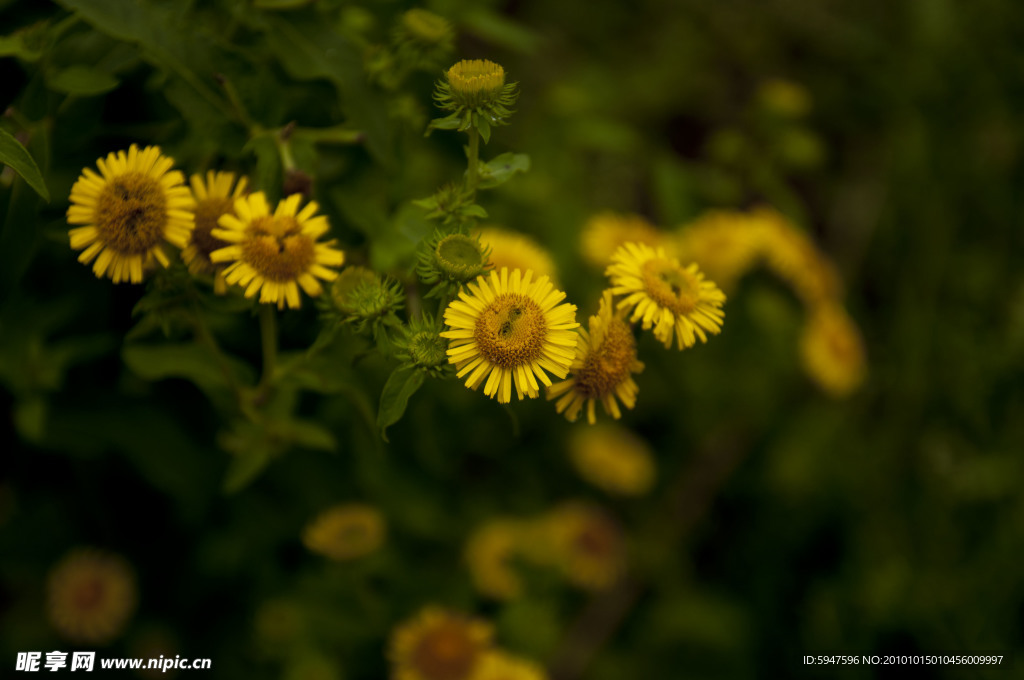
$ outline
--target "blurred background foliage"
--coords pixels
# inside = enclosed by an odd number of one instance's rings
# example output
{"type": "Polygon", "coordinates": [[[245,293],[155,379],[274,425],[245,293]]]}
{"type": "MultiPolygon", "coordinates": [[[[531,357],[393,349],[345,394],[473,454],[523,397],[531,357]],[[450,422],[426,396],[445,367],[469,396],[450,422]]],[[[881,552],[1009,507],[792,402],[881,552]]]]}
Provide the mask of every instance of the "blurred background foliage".
{"type": "MultiPolygon", "coordinates": [[[[137,574],[139,609],[105,655],[143,655],[142,649],[213,659],[215,677],[384,677],[390,631],[429,602],[477,614],[495,623],[502,646],[547,665],[555,677],[785,677],[800,673],[803,653],[1019,653],[1024,633],[1022,446],[1024,442],[1024,205],[1024,10],[1007,0],[828,0],[642,0],[636,3],[436,0],[424,6],[455,26],[454,52],[433,68],[403,67],[393,36],[408,3],[272,0],[194,2],[63,0],[57,3],[0,0],[0,124],[35,157],[51,197],[47,203],[9,169],[0,178],[0,398],[10,419],[0,484],[0,645],[6,665],[18,651],[66,648],[46,619],[46,574],[74,546],[94,545],[124,556],[137,574]],[[640,336],[639,404],[623,420],[654,451],[657,474],[647,495],[619,499],[578,476],[566,452],[583,423],[568,424],[542,399],[500,406],[452,381],[428,379],[382,442],[375,420],[380,389],[392,367],[351,332],[278,395],[282,416],[277,433],[222,421],[223,384],[205,354],[160,343],[157,325],[136,327],[142,286],[113,286],[77,263],[67,243],[66,196],[82,168],[131,143],[159,143],[184,171],[240,170],[275,199],[284,185],[279,130],[293,123],[291,149],[351,263],[406,278],[419,240],[434,228],[412,202],[462,173],[461,137],[442,130],[424,138],[435,80],[460,57],[500,62],[522,91],[511,126],[494,130],[485,157],[513,150],[530,154],[530,170],[480,199],[491,221],[530,236],[549,251],[581,320],[594,311],[604,280],[579,254],[581,225],[602,210],[636,213],[672,229],[711,209],[771,204],[802,226],[842,272],[847,307],[864,335],[869,367],[864,387],[844,400],[823,394],[800,370],[797,346],[804,311],[792,292],[764,273],[753,273],[730,296],[722,335],[683,353],[663,351],[648,333],[640,336]],[[597,503],[624,528],[630,576],[608,590],[589,595],[527,568],[528,586],[514,601],[493,601],[475,592],[463,555],[467,536],[490,519],[536,517],[569,498],[597,503]],[[302,529],[325,508],[344,501],[369,504],[387,521],[387,540],[366,558],[335,564],[303,547],[302,529]],[[238,460],[257,448],[266,469],[238,469],[238,460]]],[[[249,380],[260,358],[255,320],[228,300],[207,304],[202,313],[249,380]]],[[[316,309],[282,314],[282,351],[299,352],[317,337],[316,309]]],[[[931,667],[918,677],[959,677],[954,670],[931,667]]]]}

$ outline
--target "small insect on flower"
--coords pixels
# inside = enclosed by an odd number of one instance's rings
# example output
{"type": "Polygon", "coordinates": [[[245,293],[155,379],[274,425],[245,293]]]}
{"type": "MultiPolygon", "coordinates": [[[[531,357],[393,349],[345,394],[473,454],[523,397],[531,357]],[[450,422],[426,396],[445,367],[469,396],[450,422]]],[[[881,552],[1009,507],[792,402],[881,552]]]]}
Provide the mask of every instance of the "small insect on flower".
{"type": "Polygon", "coordinates": [[[467,375],[466,386],[473,389],[484,383],[484,393],[502,403],[510,402],[513,383],[519,399],[539,396],[538,379],[547,386],[552,385],[546,371],[564,379],[574,359],[578,335],[574,331],[579,325],[575,319],[576,305],[558,304],[566,297],[564,292],[556,290],[545,275],[533,281],[533,272],[502,269],[500,274],[493,271],[469,284],[445,310],[444,319],[450,329],[440,335],[451,340],[448,352],[449,362],[455,364],[460,378],[467,375]]]}
{"type": "Polygon", "coordinates": [[[684,268],[676,258],[667,256],[664,249],[630,242],[618,249],[605,273],[611,279],[611,294],[626,296],[618,304],[620,308],[633,308],[631,323],[641,319],[643,330],[654,328],[654,336],[667,347],[671,346],[674,334],[680,350],[694,345],[697,338],[706,343],[707,333],[718,334],[725,316],[721,309],[726,297],[714,283],[706,280],[695,263],[684,268]]]}
{"type": "Polygon", "coordinates": [[[77,259],[84,264],[94,261],[93,270],[97,277],[107,276],[115,282],[142,283],[143,269],[154,261],[165,267],[169,264],[164,241],[183,249],[194,224],[192,211],[193,201],[180,170],[171,170],[174,160],[162,155],[159,147],[148,146],[141,150],[134,143],[128,150],[110,154],[97,160],[100,175],[87,167],[72,187],[67,217],[68,224],[83,226],[69,230],[71,249],[83,251],[77,259]]]}
{"type": "Polygon", "coordinates": [[[227,284],[245,286],[245,297],[252,297],[260,291],[260,303],[276,303],[279,309],[300,307],[299,286],[311,297],[321,295],[323,288],[318,279],[331,281],[337,277],[337,272],[328,267],[340,267],[344,261],[344,253],[334,248],[334,241],[322,243],[317,240],[329,230],[328,218],[316,214],[319,205],[311,201],[300,212],[298,208],[303,196],[294,194],[280,201],[272,215],[264,193],[257,192],[235,200],[235,214],[222,215],[211,235],[232,245],[212,252],[210,258],[213,263],[230,263],[224,271],[227,284]]]}
{"type": "Polygon", "coordinates": [[[429,606],[412,619],[398,626],[392,634],[389,651],[395,680],[468,680],[475,677],[486,654],[490,651],[493,632],[492,627],[484,621],[434,606],[429,606]]]}
{"type": "Polygon", "coordinates": [[[87,548],[72,551],[53,568],[48,579],[48,609],[50,622],[62,636],[72,642],[102,644],[112,641],[121,633],[136,607],[137,595],[134,573],[128,563],[120,556],[87,548]]]}
{"type": "Polygon", "coordinates": [[[616,419],[622,417],[616,397],[628,408],[633,409],[639,388],[631,376],[643,370],[644,364],[637,359],[636,344],[632,329],[623,319],[626,310],[615,311],[611,291],[605,291],[600,302],[599,313],[589,318],[589,331],[579,328],[580,337],[576,347],[576,357],[571,367],[571,378],[547,388],[548,400],[557,398],[556,409],[572,422],[576,420],[581,410],[586,406],[588,423],[592,425],[596,422],[595,403],[600,400],[606,413],[616,419]]]}
{"type": "Polygon", "coordinates": [[[196,174],[191,176],[190,182],[195,205],[194,211],[195,227],[190,233],[186,246],[182,252],[182,258],[192,275],[213,275],[215,292],[222,295],[226,290],[227,285],[223,275],[224,266],[216,265],[210,260],[211,253],[231,244],[212,236],[213,229],[218,228],[218,220],[224,214],[235,215],[234,206],[235,200],[245,195],[249,178],[242,176],[236,181],[235,173],[208,171],[204,182],[203,176],[196,174]]]}

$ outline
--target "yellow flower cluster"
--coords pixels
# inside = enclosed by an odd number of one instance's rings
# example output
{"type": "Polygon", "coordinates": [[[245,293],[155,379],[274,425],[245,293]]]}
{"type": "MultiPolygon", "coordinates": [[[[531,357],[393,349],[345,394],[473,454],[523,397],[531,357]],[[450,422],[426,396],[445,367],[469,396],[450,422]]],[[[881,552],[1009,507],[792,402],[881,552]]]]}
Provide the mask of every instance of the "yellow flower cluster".
{"type": "Polygon", "coordinates": [[[259,302],[295,308],[300,307],[299,287],[311,296],[319,296],[323,289],[318,280],[334,280],[345,256],[330,242],[318,242],[330,230],[326,217],[316,214],[319,206],[313,201],[300,210],[301,195],[294,194],[281,201],[272,213],[263,192],[247,194],[247,178],[224,172],[208,172],[205,178],[193,174],[189,188],[181,171],[173,170],[174,160],[162,154],[158,146],[132,147],[97,160],[98,173],[87,167],[71,189],[67,220],[73,227],[69,233],[71,249],[82,250],[78,260],[92,265],[96,277],[109,277],[115,282],[142,283],[146,270],[171,264],[164,243],[181,248],[181,257],[193,275],[213,275],[215,291],[223,293],[230,284],[244,287],[246,298],[260,293],[259,302]]]}
{"type": "Polygon", "coordinates": [[[493,627],[487,622],[469,615],[435,606],[428,606],[410,619],[398,625],[392,633],[389,649],[393,680],[543,680],[547,677],[541,668],[530,661],[513,655],[494,645],[493,627]]]}

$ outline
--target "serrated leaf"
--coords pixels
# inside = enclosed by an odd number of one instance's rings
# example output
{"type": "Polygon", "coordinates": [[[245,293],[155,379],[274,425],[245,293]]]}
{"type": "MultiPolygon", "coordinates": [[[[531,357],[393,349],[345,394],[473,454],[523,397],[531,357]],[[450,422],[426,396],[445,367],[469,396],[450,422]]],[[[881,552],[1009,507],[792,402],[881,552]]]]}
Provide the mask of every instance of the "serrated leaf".
{"type": "Polygon", "coordinates": [[[494,188],[504,183],[516,174],[528,171],[530,167],[530,157],[525,154],[515,154],[509,152],[500,155],[480,167],[480,173],[479,188],[484,189],[494,188]]]}
{"type": "Polygon", "coordinates": [[[101,94],[114,89],[119,85],[119,81],[108,73],[82,65],[75,65],[59,71],[47,78],[47,83],[51,90],[79,96],[91,96],[101,94]]]}
{"type": "Polygon", "coordinates": [[[48,191],[41,173],[35,161],[24,146],[13,136],[5,130],[0,127],[0,162],[6,165],[23,178],[28,185],[40,196],[49,203],[50,199],[48,191]]]}
{"type": "Polygon", "coordinates": [[[409,399],[422,385],[425,377],[423,372],[417,370],[405,368],[398,368],[389,377],[382,392],[377,420],[377,425],[384,441],[388,441],[386,434],[387,427],[399,421],[405,412],[409,399]]]}

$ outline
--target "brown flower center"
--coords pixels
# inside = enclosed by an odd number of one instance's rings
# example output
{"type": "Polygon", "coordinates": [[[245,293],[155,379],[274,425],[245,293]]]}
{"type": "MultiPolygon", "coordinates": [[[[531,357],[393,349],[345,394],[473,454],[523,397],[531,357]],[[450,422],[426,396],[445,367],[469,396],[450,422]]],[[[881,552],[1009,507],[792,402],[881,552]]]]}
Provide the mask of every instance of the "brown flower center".
{"type": "Polygon", "coordinates": [[[106,591],[104,582],[98,577],[90,577],[79,585],[75,590],[73,595],[73,599],[75,607],[80,610],[90,610],[96,608],[102,601],[106,591]]]}
{"type": "Polygon", "coordinates": [[[619,536],[615,526],[603,517],[595,516],[590,518],[580,527],[578,532],[575,536],[573,544],[580,553],[597,558],[607,558],[612,556],[617,552],[619,545],[619,536]]]}
{"type": "Polygon", "coordinates": [[[481,355],[489,362],[503,368],[510,368],[530,363],[540,356],[547,331],[547,325],[542,309],[531,299],[519,293],[505,293],[500,295],[481,313],[476,325],[474,336],[481,355]]]}
{"type": "Polygon", "coordinates": [[[613,391],[615,387],[628,377],[637,357],[635,339],[629,326],[619,318],[611,318],[600,346],[592,346],[585,358],[583,367],[575,373],[575,388],[585,398],[599,398],[613,391]]]}
{"type": "Polygon", "coordinates": [[[292,216],[264,216],[253,221],[248,229],[249,237],[242,245],[243,253],[242,259],[268,280],[276,282],[294,281],[315,262],[315,252],[314,241],[310,236],[301,233],[301,226],[292,216]]]}
{"type": "Polygon", "coordinates": [[[480,647],[469,635],[465,624],[457,621],[447,621],[437,625],[423,636],[415,648],[412,657],[415,668],[428,680],[462,680],[468,678],[476,663],[480,647]]]}
{"type": "Polygon", "coordinates": [[[211,232],[214,228],[218,228],[218,220],[221,215],[228,214],[234,215],[233,205],[234,201],[229,197],[213,197],[198,202],[195,211],[195,227],[191,234],[191,241],[203,257],[209,262],[209,254],[229,244],[213,236],[211,232]]]}
{"type": "Polygon", "coordinates": [[[128,172],[109,181],[98,198],[95,216],[100,239],[115,251],[124,254],[143,254],[149,251],[162,240],[167,222],[166,197],[161,185],[156,179],[137,172],[128,172]]]}
{"type": "Polygon", "coordinates": [[[687,315],[695,310],[699,300],[699,281],[690,273],[675,263],[662,258],[654,258],[644,262],[641,269],[642,279],[647,293],[656,303],[678,315],[687,315]]]}

